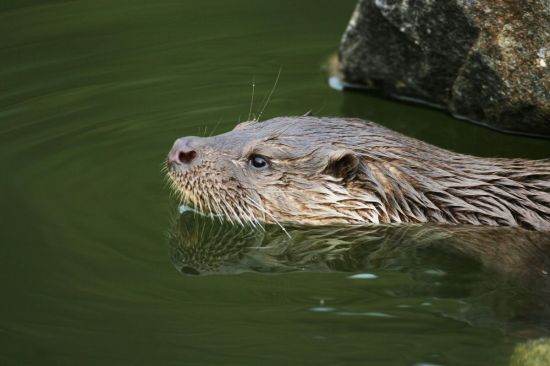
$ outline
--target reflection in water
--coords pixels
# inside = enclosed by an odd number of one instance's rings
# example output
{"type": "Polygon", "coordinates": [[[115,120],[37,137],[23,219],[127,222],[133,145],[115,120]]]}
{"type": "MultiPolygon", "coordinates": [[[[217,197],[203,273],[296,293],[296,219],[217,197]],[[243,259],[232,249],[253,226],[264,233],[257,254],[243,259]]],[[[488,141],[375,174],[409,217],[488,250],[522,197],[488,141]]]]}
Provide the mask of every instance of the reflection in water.
{"type": "Polygon", "coordinates": [[[297,270],[321,270],[358,271],[368,269],[412,269],[423,262],[447,256],[458,262],[473,261],[510,278],[546,285],[550,274],[550,236],[546,233],[510,228],[467,226],[410,225],[402,226],[377,225],[369,226],[286,226],[286,233],[274,225],[266,225],[263,230],[240,226],[190,213],[184,213],[174,221],[170,235],[173,263],[183,272],[189,271],[194,274],[202,273],[255,271],[266,272],[297,270]]]}
{"type": "MultiPolygon", "coordinates": [[[[414,284],[406,288],[402,287],[390,290],[397,296],[406,292],[443,298],[456,296],[469,304],[482,303],[492,308],[493,316],[506,320],[533,324],[545,333],[550,327],[550,238],[547,234],[519,229],[486,227],[417,225],[399,226],[312,227],[296,226],[287,227],[288,235],[276,226],[266,226],[263,231],[237,226],[189,213],[185,213],[174,221],[170,234],[172,261],[181,272],[189,274],[238,273],[242,272],[333,271],[363,272],[394,271],[410,273],[414,284]]],[[[483,319],[488,316],[468,312],[461,320],[483,319]]],[[[366,278],[370,275],[359,275],[354,278],[366,278]]]]}

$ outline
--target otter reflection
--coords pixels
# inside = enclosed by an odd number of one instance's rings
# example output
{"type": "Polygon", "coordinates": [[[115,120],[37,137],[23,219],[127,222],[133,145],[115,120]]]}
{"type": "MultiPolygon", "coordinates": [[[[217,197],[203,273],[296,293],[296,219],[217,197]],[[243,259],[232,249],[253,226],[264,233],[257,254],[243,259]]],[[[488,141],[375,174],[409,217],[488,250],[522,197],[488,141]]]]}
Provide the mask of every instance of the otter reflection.
{"type": "Polygon", "coordinates": [[[286,232],[279,227],[267,225],[264,230],[239,226],[186,212],[174,221],[170,234],[171,260],[180,272],[193,275],[222,273],[312,271],[316,272],[337,271],[351,272],[372,271],[379,273],[394,271],[406,274],[413,279],[387,289],[394,296],[405,297],[414,296],[458,299],[471,309],[459,314],[445,314],[466,322],[477,324],[502,320],[512,328],[523,329],[527,323],[530,333],[550,334],[550,235],[516,228],[505,228],[466,226],[366,226],[314,227],[296,226],[285,227],[286,232]]]}
{"type": "Polygon", "coordinates": [[[451,265],[456,268],[460,264],[470,268],[480,265],[484,268],[512,278],[544,283],[547,289],[550,278],[550,235],[518,228],[424,225],[388,226],[381,225],[365,226],[287,226],[283,229],[275,225],[267,225],[261,230],[246,226],[234,225],[226,221],[219,221],[191,213],[185,213],[175,220],[169,235],[174,265],[182,272],[196,274],[219,273],[231,273],[249,271],[268,272],[306,270],[319,271],[357,271],[369,269],[388,269],[411,270],[423,264],[451,265]]]}

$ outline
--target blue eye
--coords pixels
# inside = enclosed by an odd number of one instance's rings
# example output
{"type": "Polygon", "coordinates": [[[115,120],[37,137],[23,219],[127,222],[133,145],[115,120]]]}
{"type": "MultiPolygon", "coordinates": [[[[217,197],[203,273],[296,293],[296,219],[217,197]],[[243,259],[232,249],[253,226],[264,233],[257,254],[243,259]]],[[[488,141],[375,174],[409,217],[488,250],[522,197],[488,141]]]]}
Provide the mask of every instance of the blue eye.
{"type": "Polygon", "coordinates": [[[249,158],[249,164],[253,167],[257,169],[264,169],[268,167],[269,165],[267,159],[259,155],[251,155],[249,158]]]}

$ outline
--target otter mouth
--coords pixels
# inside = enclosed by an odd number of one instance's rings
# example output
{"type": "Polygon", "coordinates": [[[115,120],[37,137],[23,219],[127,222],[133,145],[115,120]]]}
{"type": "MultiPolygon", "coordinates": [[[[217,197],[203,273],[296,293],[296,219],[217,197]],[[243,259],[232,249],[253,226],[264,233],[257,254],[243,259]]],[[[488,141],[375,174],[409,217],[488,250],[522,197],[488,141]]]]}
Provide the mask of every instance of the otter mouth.
{"type": "Polygon", "coordinates": [[[193,167],[189,169],[182,169],[178,166],[167,162],[164,169],[171,189],[177,197],[181,205],[179,208],[180,212],[192,211],[201,215],[226,221],[244,226],[249,224],[254,227],[262,226],[266,221],[265,216],[260,213],[267,211],[241,191],[233,191],[224,189],[224,185],[215,174],[209,172],[205,174],[205,169],[197,167],[193,167]]]}
{"type": "Polygon", "coordinates": [[[183,169],[167,162],[166,167],[166,171],[171,190],[177,195],[181,204],[180,208],[185,207],[193,211],[207,216],[210,212],[205,212],[204,207],[202,207],[201,202],[197,196],[188,178],[189,173],[187,169],[183,169]]]}
{"type": "Polygon", "coordinates": [[[180,203],[179,209],[180,213],[191,211],[203,216],[213,218],[226,219],[231,222],[243,223],[247,221],[252,221],[251,218],[244,219],[239,213],[238,207],[230,207],[229,203],[230,198],[224,196],[224,192],[215,189],[212,185],[211,177],[205,176],[203,172],[194,167],[189,169],[185,168],[181,169],[180,166],[167,164],[166,169],[167,176],[171,190],[175,193],[180,203]]]}

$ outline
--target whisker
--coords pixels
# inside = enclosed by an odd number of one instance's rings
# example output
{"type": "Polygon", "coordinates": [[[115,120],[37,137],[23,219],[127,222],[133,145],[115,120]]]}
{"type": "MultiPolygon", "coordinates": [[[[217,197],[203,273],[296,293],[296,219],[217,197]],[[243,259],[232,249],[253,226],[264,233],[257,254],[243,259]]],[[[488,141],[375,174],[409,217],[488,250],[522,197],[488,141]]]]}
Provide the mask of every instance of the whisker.
{"type": "Polygon", "coordinates": [[[255,85],[255,80],[253,75],[252,82],[252,88],[251,99],[249,111],[248,120],[251,120],[252,115],[253,103],[254,99],[255,85]]]}
{"type": "MultiPolygon", "coordinates": [[[[259,210],[266,215],[267,215],[274,221],[276,225],[278,225],[281,229],[290,239],[292,238],[290,234],[288,232],[273,215],[268,212],[265,208],[261,206],[257,203],[253,201],[249,198],[248,203],[250,204],[259,210]]],[[[265,221],[265,217],[264,215],[264,219],[265,221]]]]}
{"type": "Polygon", "coordinates": [[[208,137],[210,137],[214,134],[216,130],[219,126],[221,122],[222,118],[221,116],[218,121],[214,127],[214,128],[208,137]]]}
{"type": "Polygon", "coordinates": [[[268,105],[272,95],[277,86],[282,70],[282,67],[280,67],[278,73],[277,77],[273,86],[268,96],[266,101],[261,110],[258,116],[255,120],[258,121],[260,121],[261,117],[267,106],[268,105]]]}
{"type": "Polygon", "coordinates": [[[224,218],[227,220],[232,224],[234,224],[234,222],[231,216],[227,210],[226,211],[227,205],[225,198],[223,196],[219,198],[223,199],[222,200],[221,210],[222,210],[224,218]]]}
{"type": "Polygon", "coordinates": [[[233,207],[229,205],[227,205],[228,210],[230,211],[236,221],[242,226],[244,226],[244,225],[241,218],[237,214],[233,207]]]}

